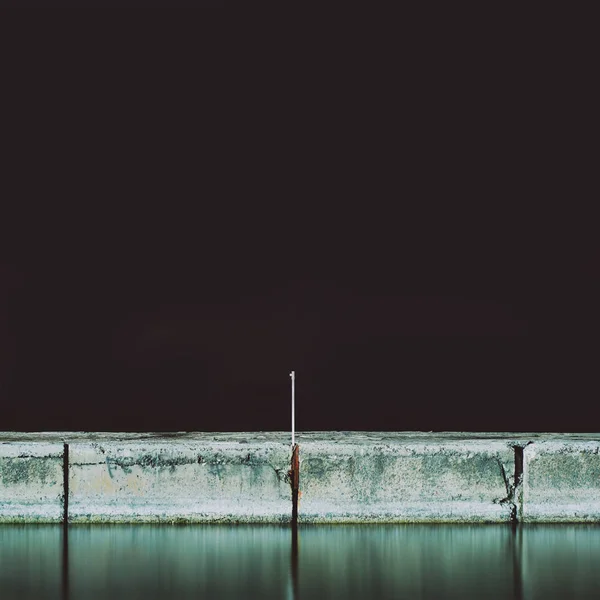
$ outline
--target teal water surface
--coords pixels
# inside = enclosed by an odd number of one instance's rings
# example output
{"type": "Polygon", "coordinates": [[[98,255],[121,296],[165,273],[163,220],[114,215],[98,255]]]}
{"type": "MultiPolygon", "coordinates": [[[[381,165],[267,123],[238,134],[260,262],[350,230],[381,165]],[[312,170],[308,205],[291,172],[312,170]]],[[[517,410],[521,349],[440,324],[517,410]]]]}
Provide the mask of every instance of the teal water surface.
{"type": "Polygon", "coordinates": [[[206,525],[195,526],[141,525],[86,526],[74,525],[65,530],[59,526],[0,525],[0,598],[5,599],[162,599],[170,598],[317,599],[476,598],[507,599],[600,598],[600,525],[536,525],[514,527],[498,525],[376,525],[300,526],[295,534],[291,527],[206,525]]]}

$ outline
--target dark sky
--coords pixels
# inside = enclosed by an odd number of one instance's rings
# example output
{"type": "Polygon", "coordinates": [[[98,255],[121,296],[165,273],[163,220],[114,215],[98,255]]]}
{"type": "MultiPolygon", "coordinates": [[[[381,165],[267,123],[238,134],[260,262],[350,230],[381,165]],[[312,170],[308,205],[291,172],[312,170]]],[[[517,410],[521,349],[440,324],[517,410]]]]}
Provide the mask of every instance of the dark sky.
{"type": "MultiPolygon", "coordinates": [[[[541,71],[500,86],[496,71],[475,68],[461,84],[453,65],[416,56],[397,82],[381,64],[337,59],[334,51],[322,68],[289,78],[275,65],[262,80],[253,61],[242,54],[225,66],[214,57],[200,72],[184,61],[166,61],[161,44],[111,59],[100,52],[79,64],[69,49],[64,56],[79,79],[60,79],[41,51],[26,68],[14,67],[19,86],[13,86],[3,139],[8,150],[3,168],[0,270],[0,387],[3,430],[281,430],[289,427],[289,370],[297,371],[297,425],[299,429],[597,431],[598,261],[596,219],[570,207],[595,198],[588,183],[595,167],[581,142],[587,129],[576,121],[583,107],[567,114],[557,95],[536,93],[541,71]],[[37,90],[25,94],[25,72],[37,90]]],[[[189,55],[185,40],[177,40],[182,55],[189,55]]],[[[265,49],[266,62],[277,53],[265,49]]]]}
{"type": "Polygon", "coordinates": [[[396,208],[373,214],[366,202],[356,212],[288,214],[285,207],[253,215],[256,205],[238,209],[172,211],[168,208],[125,215],[117,210],[66,226],[58,213],[42,223],[50,227],[15,241],[1,268],[2,370],[3,430],[277,430],[289,427],[289,370],[297,371],[297,425],[299,429],[464,430],[590,430],[595,390],[594,361],[579,326],[592,312],[592,297],[576,294],[594,281],[589,255],[563,254],[569,268],[553,271],[571,286],[550,287],[554,256],[549,255],[535,266],[536,254],[530,248],[488,232],[477,240],[460,240],[434,227],[423,237],[402,224],[396,208]]]}

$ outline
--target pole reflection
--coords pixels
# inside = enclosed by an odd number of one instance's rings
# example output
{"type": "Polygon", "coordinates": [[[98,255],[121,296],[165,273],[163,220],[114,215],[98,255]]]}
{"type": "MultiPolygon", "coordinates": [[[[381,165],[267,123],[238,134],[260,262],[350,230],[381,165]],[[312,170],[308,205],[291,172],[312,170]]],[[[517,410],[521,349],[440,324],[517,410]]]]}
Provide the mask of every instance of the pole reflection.
{"type": "Polygon", "coordinates": [[[522,564],[522,535],[523,527],[517,524],[510,525],[512,534],[510,538],[510,553],[512,558],[513,574],[513,597],[517,600],[523,600],[523,587],[522,564]]]}
{"type": "Polygon", "coordinates": [[[298,550],[298,525],[297,521],[293,521],[291,527],[291,574],[292,600],[299,600],[298,581],[298,563],[299,559],[298,550]]]}
{"type": "Polygon", "coordinates": [[[62,600],[69,600],[69,534],[68,523],[63,523],[61,534],[62,542],[62,559],[61,563],[62,571],[61,585],[62,595],[62,600]]]}

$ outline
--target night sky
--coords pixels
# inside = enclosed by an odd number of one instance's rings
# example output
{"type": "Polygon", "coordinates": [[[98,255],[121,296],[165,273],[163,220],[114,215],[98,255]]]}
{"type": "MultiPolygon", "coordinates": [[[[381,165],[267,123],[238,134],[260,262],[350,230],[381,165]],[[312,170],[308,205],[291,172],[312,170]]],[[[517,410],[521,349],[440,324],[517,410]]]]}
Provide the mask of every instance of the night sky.
{"type": "MultiPolygon", "coordinates": [[[[96,55],[81,72],[82,83],[69,95],[46,70],[47,88],[57,90],[57,101],[32,94],[14,101],[20,111],[4,170],[0,276],[0,388],[3,430],[288,430],[290,370],[297,372],[297,426],[299,430],[348,430],[595,431],[597,425],[598,263],[596,221],[580,212],[571,220],[566,208],[577,199],[592,199],[585,179],[592,166],[588,157],[573,161],[577,138],[567,138],[572,121],[522,95],[517,103],[510,92],[442,95],[415,88],[408,106],[374,67],[364,70],[363,93],[325,94],[324,89],[343,89],[341,65],[331,82],[326,68],[308,85],[254,97],[249,90],[263,89],[247,64],[236,71],[236,91],[220,95],[219,88],[197,86],[182,64],[144,66],[131,57],[98,88],[93,77],[105,60],[96,55]],[[571,163],[558,156],[560,148],[570,148],[571,163]],[[210,103],[197,108],[209,89],[210,103]],[[299,104],[287,103],[292,89],[299,104]]],[[[214,64],[201,80],[218,82],[229,72],[214,64]]]]}
{"type": "MultiPolygon", "coordinates": [[[[254,215],[255,206],[233,210],[148,211],[126,215],[117,211],[89,218],[74,228],[60,226],[61,217],[54,213],[50,235],[38,231],[23,245],[14,244],[1,269],[2,385],[4,430],[281,430],[289,428],[289,370],[297,372],[297,429],[587,431],[596,428],[589,418],[595,401],[594,362],[578,329],[590,299],[546,292],[532,267],[532,252],[482,241],[461,247],[438,231],[420,239],[401,225],[394,206],[389,213],[372,214],[367,202],[355,214],[312,212],[300,218],[286,208],[254,215]]],[[[586,261],[570,274],[584,284],[586,261]]]]}

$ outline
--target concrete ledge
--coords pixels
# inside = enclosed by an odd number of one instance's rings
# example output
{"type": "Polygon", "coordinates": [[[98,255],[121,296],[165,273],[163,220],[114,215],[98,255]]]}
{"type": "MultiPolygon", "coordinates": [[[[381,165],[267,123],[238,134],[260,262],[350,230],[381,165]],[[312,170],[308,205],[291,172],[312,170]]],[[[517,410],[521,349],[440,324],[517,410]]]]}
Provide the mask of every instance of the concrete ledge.
{"type": "Polygon", "coordinates": [[[289,446],[280,442],[261,440],[240,441],[208,440],[200,436],[196,438],[172,439],[125,440],[100,442],[75,442],[70,445],[69,486],[69,522],[289,522],[291,518],[291,490],[286,478],[289,467],[289,446]]]}
{"type": "Polygon", "coordinates": [[[522,521],[527,522],[600,522],[600,441],[593,440],[585,441],[545,440],[528,445],[524,450],[524,471],[522,497],[522,521]]]}
{"type": "Polygon", "coordinates": [[[64,500],[63,487],[63,444],[42,442],[3,442],[0,436],[0,522],[27,522],[54,523],[63,521],[63,504],[64,500]]]}
{"type": "MultiPolygon", "coordinates": [[[[300,523],[387,522],[600,522],[600,434],[360,432],[310,432],[297,434],[300,450],[300,496],[297,513],[300,523]]],[[[255,433],[54,433],[0,433],[0,522],[62,522],[67,511],[69,522],[243,522],[288,523],[292,515],[292,496],[289,474],[291,454],[289,434],[283,432],[255,433]],[[69,460],[64,461],[66,444],[69,460]]]]}
{"type": "Polygon", "coordinates": [[[456,440],[433,437],[406,439],[390,436],[382,438],[374,433],[366,444],[364,438],[340,438],[332,440],[316,440],[300,436],[300,482],[299,521],[308,523],[375,522],[509,522],[513,516],[512,490],[514,486],[514,451],[509,442],[490,440],[456,440]]]}

